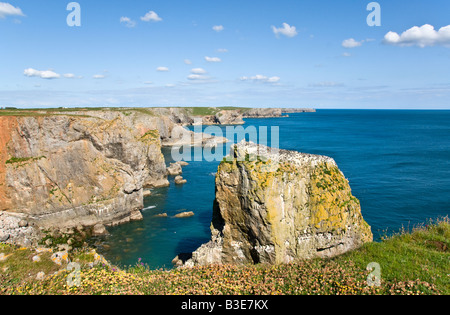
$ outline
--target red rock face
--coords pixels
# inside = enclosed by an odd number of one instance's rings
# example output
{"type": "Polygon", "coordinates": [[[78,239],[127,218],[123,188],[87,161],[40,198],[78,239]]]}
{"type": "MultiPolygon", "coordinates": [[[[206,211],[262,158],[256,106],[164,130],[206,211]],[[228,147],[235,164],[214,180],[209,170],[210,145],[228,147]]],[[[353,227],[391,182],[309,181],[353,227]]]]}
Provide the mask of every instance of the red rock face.
{"type": "Polygon", "coordinates": [[[17,126],[17,117],[0,117],[0,211],[8,211],[12,203],[8,197],[6,183],[6,162],[9,158],[8,145],[10,142],[13,131],[17,126]]]}

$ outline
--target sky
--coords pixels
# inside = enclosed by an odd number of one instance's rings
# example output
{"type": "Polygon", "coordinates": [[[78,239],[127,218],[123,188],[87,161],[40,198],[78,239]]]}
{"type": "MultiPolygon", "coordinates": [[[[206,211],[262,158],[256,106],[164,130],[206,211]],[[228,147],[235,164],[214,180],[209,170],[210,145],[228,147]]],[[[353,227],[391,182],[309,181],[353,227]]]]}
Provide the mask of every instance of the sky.
{"type": "Polygon", "coordinates": [[[71,1],[53,0],[0,0],[0,106],[32,107],[193,106],[295,107],[330,108],[395,109],[450,109],[450,0],[388,0],[384,1],[354,0],[339,1],[331,0],[164,0],[152,1],[78,0],[78,7],[70,6],[71,1]]]}

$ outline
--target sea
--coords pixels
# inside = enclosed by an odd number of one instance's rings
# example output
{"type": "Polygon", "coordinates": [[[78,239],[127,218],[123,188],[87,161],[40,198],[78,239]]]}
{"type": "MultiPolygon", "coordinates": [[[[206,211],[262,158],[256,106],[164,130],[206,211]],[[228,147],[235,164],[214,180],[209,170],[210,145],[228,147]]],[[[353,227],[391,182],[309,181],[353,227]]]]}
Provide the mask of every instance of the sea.
{"type": "MultiPolygon", "coordinates": [[[[410,230],[417,226],[450,215],[450,111],[420,110],[318,110],[314,113],[297,113],[281,118],[245,119],[244,131],[256,130],[258,141],[262,144],[275,145],[279,148],[332,157],[349,181],[353,195],[360,200],[363,217],[371,227],[376,242],[401,230],[410,230]]],[[[223,156],[227,156],[231,144],[245,139],[255,140],[253,135],[240,132],[232,133],[234,126],[215,126],[213,130],[215,135],[220,131],[230,140],[229,144],[202,152],[192,150],[189,165],[184,167],[182,176],[188,181],[183,185],[175,185],[173,177],[169,177],[170,187],[153,189],[151,196],[145,198],[145,206],[142,212],[144,220],[110,228],[108,236],[94,238],[90,240],[108,260],[119,266],[133,266],[137,264],[144,264],[153,269],[169,269],[173,267],[171,261],[177,254],[191,252],[210,239],[210,227],[215,190],[215,174],[223,156]],[[196,215],[186,218],[175,218],[176,213],[191,211],[196,215]],[[164,218],[158,214],[168,214],[164,218]]],[[[163,153],[168,164],[173,161],[172,149],[165,148],[163,153]]],[[[203,127],[205,132],[211,131],[209,127],[203,127]]]]}

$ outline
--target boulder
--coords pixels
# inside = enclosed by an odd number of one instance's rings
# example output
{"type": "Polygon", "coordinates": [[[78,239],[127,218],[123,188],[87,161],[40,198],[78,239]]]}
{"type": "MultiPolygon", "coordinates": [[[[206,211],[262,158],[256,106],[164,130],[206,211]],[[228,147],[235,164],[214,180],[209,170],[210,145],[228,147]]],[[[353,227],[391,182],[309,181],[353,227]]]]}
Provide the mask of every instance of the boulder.
{"type": "Polygon", "coordinates": [[[68,263],[69,261],[69,259],[68,252],[66,251],[55,252],[51,257],[51,259],[55,264],[60,265],[61,265],[64,263],[68,263]]]}
{"type": "Polygon", "coordinates": [[[93,236],[97,236],[104,235],[108,233],[105,226],[104,225],[99,223],[99,224],[94,225],[94,227],[92,229],[92,234],[93,236]]]}
{"type": "Polygon", "coordinates": [[[180,185],[187,183],[187,180],[185,179],[181,176],[177,176],[174,181],[175,181],[175,184],[180,185]]]}
{"type": "Polygon", "coordinates": [[[149,190],[144,190],[143,193],[143,197],[145,198],[151,196],[151,191],[149,190]]]}
{"type": "Polygon", "coordinates": [[[167,171],[168,175],[175,176],[182,174],[182,168],[179,162],[175,162],[177,163],[171,163],[169,167],[167,167],[167,171]]]}

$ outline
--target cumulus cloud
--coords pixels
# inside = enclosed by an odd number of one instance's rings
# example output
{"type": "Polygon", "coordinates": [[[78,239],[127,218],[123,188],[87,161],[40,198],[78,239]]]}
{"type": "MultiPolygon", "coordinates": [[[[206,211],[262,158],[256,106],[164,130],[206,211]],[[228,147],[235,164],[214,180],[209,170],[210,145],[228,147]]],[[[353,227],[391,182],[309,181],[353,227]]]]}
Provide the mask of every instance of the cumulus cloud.
{"type": "Polygon", "coordinates": [[[195,68],[191,70],[191,73],[194,74],[205,74],[208,72],[202,68],[195,68]]]}
{"type": "Polygon", "coordinates": [[[220,32],[224,30],[224,26],[222,25],[214,25],[212,29],[217,32],[220,32]]]}
{"type": "Polygon", "coordinates": [[[132,20],[128,17],[121,17],[120,19],[120,23],[124,23],[127,27],[132,28],[136,26],[136,22],[132,20]]]}
{"type": "Polygon", "coordinates": [[[31,68],[29,68],[24,70],[24,75],[28,77],[39,77],[43,79],[55,79],[60,78],[60,74],[55,73],[55,72],[50,70],[42,71],[31,68]]]}
{"type": "Polygon", "coordinates": [[[298,33],[295,26],[290,26],[289,24],[285,23],[283,23],[283,27],[278,28],[274,26],[272,26],[272,29],[275,35],[278,37],[280,33],[281,34],[284,35],[288,37],[295,37],[298,33]]]}
{"type": "Polygon", "coordinates": [[[157,13],[153,11],[149,11],[149,12],[144,15],[146,16],[141,17],[141,20],[147,22],[151,22],[149,21],[156,22],[162,21],[162,18],[159,17],[157,13]]]}
{"type": "Polygon", "coordinates": [[[19,7],[15,7],[9,3],[1,2],[0,3],[0,18],[4,18],[7,16],[25,16],[22,11],[19,7]]]}
{"type": "Polygon", "coordinates": [[[194,80],[208,80],[211,78],[207,76],[202,74],[192,74],[187,77],[188,80],[196,81],[194,80]]]}
{"type": "Polygon", "coordinates": [[[165,67],[158,67],[156,70],[156,71],[161,72],[168,72],[169,70],[169,68],[165,67]]]}
{"type": "Polygon", "coordinates": [[[186,65],[191,65],[192,63],[192,61],[188,59],[185,59],[184,62],[186,65]]]}
{"type": "Polygon", "coordinates": [[[349,39],[347,39],[342,42],[342,46],[345,48],[354,48],[362,46],[362,45],[365,41],[364,40],[360,41],[356,41],[355,39],[351,38],[349,39]]]}
{"type": "Polygon", "coordinates": [[[102,74],[97,74],[92,76],[94,77],[92,78],[97,79],[104,79],[106,76],[102,74]]]}
{"type": "Polygon", "coordinates": [[[429,46],[437,46],[441,45],[446,46],[450,46],[450,25],[443,27],[436,31],[433,25],[426,24],[420,27],[415,26],[407,30],[401,34],[396,33],[391,31],[386,34],[384,38],[384,43],[389,45],[400,46],[418,46],[422,48],[429,46]]]}
{"type": "Polygon", "coordinates": [[[217,52],[222,53],[227,53],[228,51],[229,50],[224,48],[221,48],[217,49],[217,52]]]}
{"type": "Polygon", "coordinates": [[[275,84],[279,82],[281,78],[277,76],[270,77],[263,75],[258,75],[260,74],[250,77],[244,76],[239,79],[242,81],[250,81],[262,83],[268,83],[275,84]]]}
{"type": "Polygon", "coordinates": [[[207,62],[221,62],[222,60],[220,58],[216,57],[210,57],[206,56],[205,59],[207,62]]]}

